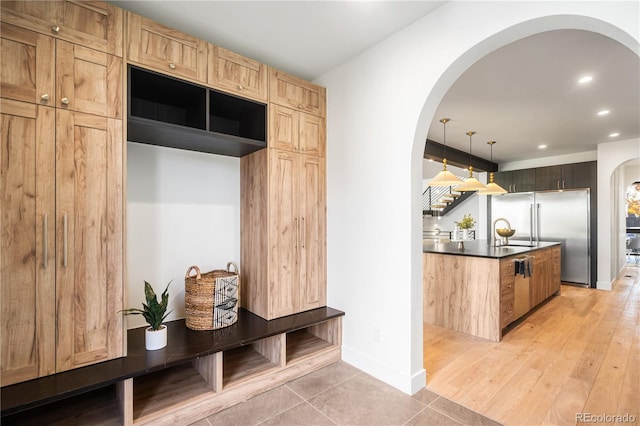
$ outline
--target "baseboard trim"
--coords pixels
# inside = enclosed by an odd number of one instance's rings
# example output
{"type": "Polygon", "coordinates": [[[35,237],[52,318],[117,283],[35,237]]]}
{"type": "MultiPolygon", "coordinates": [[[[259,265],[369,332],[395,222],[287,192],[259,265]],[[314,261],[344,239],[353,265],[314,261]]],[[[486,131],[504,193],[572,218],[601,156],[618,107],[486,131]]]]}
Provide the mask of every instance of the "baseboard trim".
{"type": "Polygon", "coordinates": [[[407,394],[412,395],[418,392],[426,386],[426,372],[423,368],[411,375],[405,374],[361,352],[345,346],[343,342],[342,353],[342,360],[386,383],[407,394]]]}

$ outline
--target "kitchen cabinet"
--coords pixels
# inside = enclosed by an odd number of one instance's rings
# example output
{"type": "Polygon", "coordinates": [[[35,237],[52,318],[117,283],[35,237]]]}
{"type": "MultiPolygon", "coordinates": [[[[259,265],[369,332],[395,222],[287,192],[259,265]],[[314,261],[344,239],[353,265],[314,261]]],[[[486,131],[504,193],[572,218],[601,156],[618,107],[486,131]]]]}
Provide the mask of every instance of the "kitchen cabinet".
{"type": "Polygon", "coordinates": [[[325,120],[320,117],[271,103],[269,112],[270,116],[270,125],[269,146],[272,148],[304,153],[317,156],[324,157],[325,153],[326,138],[325,131],[325,120]]]}
{"type": "Polygon", "coordinates": [[[544,250],[536,251],[533,256],[533,265],[532,274],[530,280],[530,294],[531,306],[535,306],[555,293],[560,292],[560,246],[544,250]]]}
{"type": "Polygon", "coordinates": [[[242,306],[268,320],[326,305],[326,251],[325,158],[269,148],[241,158],[241,262],[243,266],[242,293],[242,306]]]}
{"type": "Polygon", "coordinates": [[[536,169],[523,169],[521,170],[516,170],[500,172],[494,174],[494,181],[509,192],[527,192],[535,190],[535,183],[536,169]]]}
{"type": "Polygon", "coordinates": [[[123,323],[120,311],[123,307],[123,150],[121,58],[58,39],[52,43],[39,33],[3,24],[2,59],[16,52],[18,43],[37,55],[14,69],[3,60],[2,87],[17,86],[24,75],[35,76],[35,83],[27,84],[25,91],[9,90],[7,95],[14,99],[2,98],[2,218],[3,235],[2,258],[2,308],[3,328],[2,351],[2,385],[13,383],[121,356],[123,352],[123,323]],[[51,67],[47,72],[42,69],[47,62],[51,67]]]}
{"type": "Polygon", "coordinates": [[[92,49],[121,57],[123,56],[123,10],[106,2],[98,1],[84,2],[56,0],[52,1],[2,1],[0,19],[4,22],[8,23],[92,49]]]}
{"type": "Polygon", "coordinates": [[[503,328],[505,327],[515,320],[514,310],[515,296],[515,279],[514,268],[515,268],[513,259],[500,259],[500,327],[503,328]]]}
{"type": "Polygon", "coordinates": [[[129,61],[174,77],[182,78],[207,84],[208,54],[207,42],[185,33],[176,30],[130,12],[127,12],[127,57],[129,61]]]}
{"type": "Polygon", "coordinates": [[[291,108],[324,118],[326,115],[326,89],[322,87],[306,81],[273,68],[269,68],[270,79],[269,86],[269,102],[291,108]]]}
{"type": "Polygon", "coordinates": [[[247,98],[267,102],[268,98],[268,67],[259,62],[223,48],[209,43],[208,48],[209,65],[208,66],[208,84],[216,88],[247,98]]]}
{"type": "Polygon", "coordinates": [[[592,181],[593,166],[596,162],[586,162],[582,163],[577,163],[536,168],[536,181],[535,190],[554,190],[567,189],[590,188],[592,181]]]}

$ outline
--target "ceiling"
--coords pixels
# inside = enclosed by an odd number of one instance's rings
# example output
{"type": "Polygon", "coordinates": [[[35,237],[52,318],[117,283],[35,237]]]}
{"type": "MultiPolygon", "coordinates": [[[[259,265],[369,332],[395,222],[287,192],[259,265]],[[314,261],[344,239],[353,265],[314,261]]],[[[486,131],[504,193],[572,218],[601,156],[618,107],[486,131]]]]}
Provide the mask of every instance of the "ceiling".
{"type": "MultiPolygon", "coordinates": [[[[469,68],[450,89],[443,99],[428,132],[428,138],[442,143],[442,126],[438,121],[442,116],[452,118],[447,125],[447,145],[468,152],[470,138],[464,134],[470,130],[478,132],[473,137],[473,154],[489,159],[488,140],[494,140],[493,161],[499,163],[596,150],[597,143],[640,137],[640,59],[632,51],[612,40],[595,33],[575,30],[555,30],[527,37],[495,51],[481,59],[469,68]],[[580,85],[576,81],[585,74],[593,75],[591,83],[580,85]],[[611,111],[606,117],[595,114],[603,108],[611,111]],[[619,132],[619,137],[609,138],[612,132],[619,132]],[[537,147],[542,143],[548,146],[543,151],[537,147]]],[[[379,42],[442,5],[444,1],[119,1],[110,1],[116,5],[306,79],[312,80],[379,42]]]]}

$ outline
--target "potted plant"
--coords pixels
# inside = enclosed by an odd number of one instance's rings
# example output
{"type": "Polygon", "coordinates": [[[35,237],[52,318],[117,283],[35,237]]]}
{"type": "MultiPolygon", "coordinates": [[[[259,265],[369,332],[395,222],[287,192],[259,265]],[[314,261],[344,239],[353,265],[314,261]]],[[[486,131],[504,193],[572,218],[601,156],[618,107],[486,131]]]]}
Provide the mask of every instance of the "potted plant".
{"type": "Polygon", "coordinates": [[[476,223],[476,222],[470,214],[465,214],[462,219],[458,222],[454,222],[458,228],[462,230],[463,232],[463,237],[461,237],[465,240],[469,239],[468,236],[468,231],[474,227],[476,223]]]}
{"type": "Polygon", "coordinates": [[[161,301],[157,301],[157,297],[152,287],[147,281],[144,281],[145,287],[145,292],[146,304],[143,302],[143,309],[131,308],[124,310],[125,315],[142,315],[150,326],[145,331],[145,346],[147,350],[153,350],[160,349],[166,346],[167,342],[167,329],[166,325],[162,324],[164,320],[172,311],[166,312],[168,304],[168,288],[171,283],[170,281],[161,295],[161,301]]]}

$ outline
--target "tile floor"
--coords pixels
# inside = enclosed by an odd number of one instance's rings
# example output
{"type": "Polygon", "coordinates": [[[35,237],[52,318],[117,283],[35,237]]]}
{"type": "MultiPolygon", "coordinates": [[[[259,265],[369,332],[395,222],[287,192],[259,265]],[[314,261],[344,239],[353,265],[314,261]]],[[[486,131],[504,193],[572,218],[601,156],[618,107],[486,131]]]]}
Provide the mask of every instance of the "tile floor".
{"type": "Polygon", "coordinates": [[[192,426],[269,425],[408,425],[500,425],[498,423],[425,389],[413,396],[409,396],[361,371],[344,362],[340,361],[225,410],[192,424],[192,426]]]}

